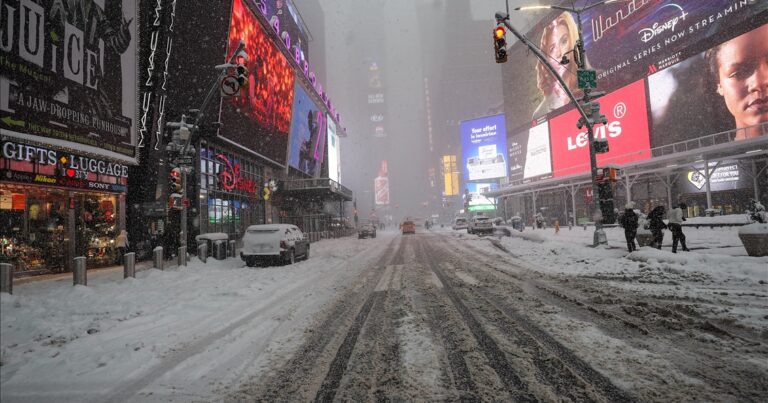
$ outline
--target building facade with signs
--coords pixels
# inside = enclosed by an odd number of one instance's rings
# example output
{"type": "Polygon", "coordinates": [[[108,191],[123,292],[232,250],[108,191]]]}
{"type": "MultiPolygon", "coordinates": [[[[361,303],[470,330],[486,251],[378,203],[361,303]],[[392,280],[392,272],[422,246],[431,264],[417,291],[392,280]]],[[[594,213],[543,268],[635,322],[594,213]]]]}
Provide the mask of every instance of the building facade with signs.
{"type": "Polygon", "coordinates": [[[0,140],[0,260],[13,263],[15,275],[70,270],[75,256],[86,256],[88,268],[114,264],[119,259],[114,239],[125,226],[125,199],[130,166],[137,164],[136,145],[137,104],[136,85],[136,25],[137,11],[135,2],[115,1],[93,5],[84,19],[76,10],[20,0],[4,2],[0,30],[4,34],[0,49],[0,140]]]}
{"type": "MultiPolygon", "coordinates": [[[[744,212],[752,198],[765,201],[768,196],[768,116],[763,109],[743,106],[757,104],[768,84],[762,72],[767,68],[764,56],[768,51],[768,4],[764,2],[719,0],[703,1],[683,0],[674,2],[644,2],[628,6],[619,2],[592,8],[582,13],[584,47],[591,69],[596,71],[598,89],[606,93],[597,100],[608,123],[595,126],[595,137],[606,140],[609,150],[596,156],[598,168],[618,168],[616,180],[608,180],[613,195],[602,194],[602,200],[612,200],[613,208],[622,210],[629,201],[637,208],[646,212],[655,206],[686,202],[689,216],[704,215],[707,211],[733,215],[744,212]],[[728,71],[728,65],[747,65],[737,73],[728,71]]],[[[506,185],[490,194],[501,197],[508,216],[519,213],[529,218],[539,212],[553,220],[591,222],[596,214],[591,205],[596,196],[591,193],[589,142],[585,127],[577,127],[578,112],[551,81],[540,62],[519,42],[509,49],[509,61],[502,68],[509,168],[506,185]]],[[[546,49],[553,25],[575,26],[575,15],[563,10],[548,12],[526,35],[546,49]]],[[[578,94],[579,86],[575,69],[568,68],[561,73],[565,83],[578,94]]],[[[570,49],[577,38],[569,38],[570,49]]],[[[563,55],[551,54],[558,61],[563,55]]]]}

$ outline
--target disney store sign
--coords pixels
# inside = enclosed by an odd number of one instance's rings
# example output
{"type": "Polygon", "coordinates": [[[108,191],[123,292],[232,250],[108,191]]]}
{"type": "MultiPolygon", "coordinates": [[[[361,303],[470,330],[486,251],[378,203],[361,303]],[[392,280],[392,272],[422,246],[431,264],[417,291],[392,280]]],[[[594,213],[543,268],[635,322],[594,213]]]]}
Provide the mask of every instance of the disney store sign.
{"type": "Polygon", "coordinates": [[[222,169],[218,175],[221,187],[225,190],[229,191],[238,190],[254,195],[257,193],[257,185],[255,181],[242,177],[240,173],[241,168],[241,164],[234,164],[223,154],[219,154],[215,157],[222,162],[222,169]]]}

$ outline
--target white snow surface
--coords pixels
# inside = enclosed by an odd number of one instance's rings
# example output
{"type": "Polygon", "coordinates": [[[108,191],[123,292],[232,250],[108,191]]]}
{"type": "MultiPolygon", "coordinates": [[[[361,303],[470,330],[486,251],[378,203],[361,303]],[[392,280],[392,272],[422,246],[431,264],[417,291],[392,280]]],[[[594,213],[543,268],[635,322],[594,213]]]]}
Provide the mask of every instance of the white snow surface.
{"type": "MultiPolygon", "coordinates": [[[[512,237],[501,237],[501,243],[509,252],[508,262],[527,269],[550,274],[603,278],[612,286],[626,289],[648,295],[663,295],[671,298],[680,297],[724,300],[728,308],[718,310],[717,316],[768,332],[768,319],[765,298],[768,293],[768,257],[749,257],[738,236],[739,227],[717,227],[683,228],[690,252],[671,253],[671,233],[665,230],[662,250],[646,247],[628,254],[623,228],[605,228],[608,244],[591,248],[594,227],[575,227],[570,230],[566,227],[556,234],[554,229],[532,229],[528,226],[524,232],[511,231],[512,237]]],[[[454,231],[454,236],[469,237],[479,247],[493,253],[500,252],[488,240],[454,231]]]]}
{"type": "Polygon", "coordinates": [[[88,286],[73,286],[69,277],[51,281],[37,281],[14,286],[14,295],[3,293],[0,299],[0,401],[16,402],[216,400],[219,392],[269,368],[271,355],[296,347],[310,320],[340,292],[340,284],[346,284],[383,251],[389,242],[370,242],[348,238],[322,241],[312,245],[312,259],[289,266],[248,269],[239,258],[220,261],[209,259],[206,265],[195,258],[185,268],[162,271],[151,269],[137,273],[137,278],[122,279],[122,270],[89,273],[88,286]]]}

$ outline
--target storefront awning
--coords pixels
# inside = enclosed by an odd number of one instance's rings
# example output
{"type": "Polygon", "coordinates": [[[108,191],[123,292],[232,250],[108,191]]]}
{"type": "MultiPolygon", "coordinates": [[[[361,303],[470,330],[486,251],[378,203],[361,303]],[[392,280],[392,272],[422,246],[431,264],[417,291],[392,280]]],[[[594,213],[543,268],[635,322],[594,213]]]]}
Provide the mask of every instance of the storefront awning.
{"type": "Polygon", "coordinates": [[[338,183],[328,178],[320,178],[316,179],[296,179],[282,182],[280,187],[281,191],[292,197],[301,198],[317,198],[332,199],[348,201],[352,201],[353,197],[353,192],[349,189],[338,183]]]}

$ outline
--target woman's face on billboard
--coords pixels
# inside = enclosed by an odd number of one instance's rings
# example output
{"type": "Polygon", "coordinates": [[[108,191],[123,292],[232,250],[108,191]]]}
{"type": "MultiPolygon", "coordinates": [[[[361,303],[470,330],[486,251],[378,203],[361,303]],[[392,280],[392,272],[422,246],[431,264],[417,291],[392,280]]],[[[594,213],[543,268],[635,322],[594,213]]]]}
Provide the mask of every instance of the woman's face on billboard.
{"type": "Polygon", "coordinates": [[[718,93],[723,96],[728,109],[734,117],[737,128],[751,126],[768,121],[768,24],[735,38],[722,44],[717,55],[719,83],[717,89],[718,93]]]}
{"type": "Polygon", "coordinates": [[[550,33],[549,38],[547,38],[548,46],[546,51],[549,56],[559,61],[563,55],[570,50],[569,48],[570,40],[568,31],[565,25],[555,22],[552,23],[554,26],[550,33]]]}

